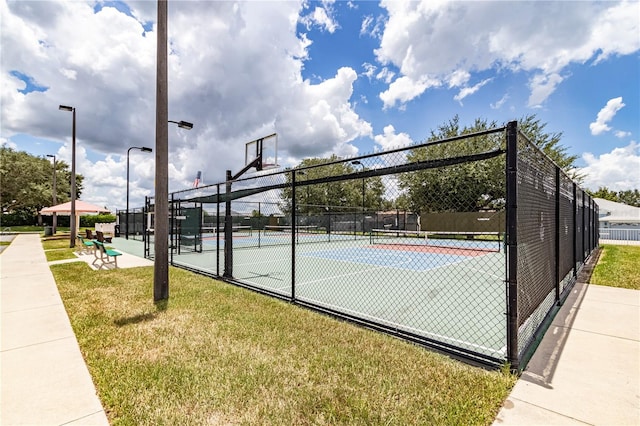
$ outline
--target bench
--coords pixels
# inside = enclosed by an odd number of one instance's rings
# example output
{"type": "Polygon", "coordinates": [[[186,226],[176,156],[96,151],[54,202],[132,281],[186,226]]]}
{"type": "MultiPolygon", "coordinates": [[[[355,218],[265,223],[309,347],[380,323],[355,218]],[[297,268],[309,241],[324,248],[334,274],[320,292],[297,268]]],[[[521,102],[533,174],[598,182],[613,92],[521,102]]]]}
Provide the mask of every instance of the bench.
{"type": "Polygon", "coordinates": [[[87,241],[82,237],[78,235],[77,238],[80,242],[77,246],[77,252],[80,254],[91,254],[95,248],[94,243],[91,241],[87,241]]]}
{"type": "Polygon", "coordinates": [[[117,257],[122,255],[122,253],[115,250],[106,248],[103,243],[96,240],[92,242],[96,246],[94,253],[95,259],[92,263],[92,265],[97,266],[99,270],[103,268],[107,269],[109,265],[113,265],[115,270],[117,267],[117,257]],[[99,266],[95,263],[100,262],[99,266]]]}
{"type": "Polygon", "coordinates": [[[99,242],[104,243],[111,243],[112,241],[112,237],[107,236],[106,237],[102,231],[96,231],[96,238],[99,242]]]}

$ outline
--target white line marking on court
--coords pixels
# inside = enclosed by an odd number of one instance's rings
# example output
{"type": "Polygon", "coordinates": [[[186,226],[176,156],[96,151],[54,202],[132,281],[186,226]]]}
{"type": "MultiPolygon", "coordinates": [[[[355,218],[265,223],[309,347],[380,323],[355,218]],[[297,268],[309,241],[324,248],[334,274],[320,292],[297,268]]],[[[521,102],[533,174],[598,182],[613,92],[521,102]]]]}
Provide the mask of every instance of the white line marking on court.
{"type": "MultiPolygon", "coordinates": [[[[386,265],[373,268],[368,268],[365,270],[360,271],[356,271],[344,274],[338,275],[331,275],[331,276],[316,280],[299,282],[295,285],[297,286],[299,285],[312,284],[334,279],[337,278],[341,278],[356,275],[373,271],[386,268],[395,266],[396,264],[386,265]]],[[[409,257],[407,261],[403,262],[402,263],[409,263],[412,259],[409,257]]],[[[330,260],[335,260],[334,258],[330,260]]],[[[401,264],[401,263],[397,263],[397,264],[401,264]]]]}

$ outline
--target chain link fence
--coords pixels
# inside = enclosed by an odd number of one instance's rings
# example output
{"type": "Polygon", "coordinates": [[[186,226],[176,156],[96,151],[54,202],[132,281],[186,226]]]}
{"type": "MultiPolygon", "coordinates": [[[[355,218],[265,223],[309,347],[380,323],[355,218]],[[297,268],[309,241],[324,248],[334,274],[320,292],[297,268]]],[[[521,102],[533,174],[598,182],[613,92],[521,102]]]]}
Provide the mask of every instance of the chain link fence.
{"type": "MultiPolygon", "coordinates": [[[[515,121],[505,127],[348,159],[333,158],[304,160],[299,167],[275,172],[258,172],[249,177],[170,194],[170,264],[218,278],[458,356],[493,366],[509,362],[515,369],[523,367],[541,329],[566,296],[587,256],[597,245],[597,206],[582,190],[518,130],[515,121]]],[[[153,258],[153,234],[147,233],[145,253],[153,258]]],[[[148,223],[153,223],[153,199],[147,200],[148,223]]]]}

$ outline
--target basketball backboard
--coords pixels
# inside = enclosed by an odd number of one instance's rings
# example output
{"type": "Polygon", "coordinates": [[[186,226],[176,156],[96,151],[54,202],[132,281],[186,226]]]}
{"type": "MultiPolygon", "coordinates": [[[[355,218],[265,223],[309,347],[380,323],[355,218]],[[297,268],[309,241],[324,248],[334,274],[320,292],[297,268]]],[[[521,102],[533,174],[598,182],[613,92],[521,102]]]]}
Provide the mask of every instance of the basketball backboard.
{"type": "Polygon", "coordinates": [[[275,133],[246,143],[245,150],[245,166],[249,166],[251,164],[257,159],[260,159],[255,166],[257,171],[271,169],[279,167],[277,160],[277,134],[275,133]]]}

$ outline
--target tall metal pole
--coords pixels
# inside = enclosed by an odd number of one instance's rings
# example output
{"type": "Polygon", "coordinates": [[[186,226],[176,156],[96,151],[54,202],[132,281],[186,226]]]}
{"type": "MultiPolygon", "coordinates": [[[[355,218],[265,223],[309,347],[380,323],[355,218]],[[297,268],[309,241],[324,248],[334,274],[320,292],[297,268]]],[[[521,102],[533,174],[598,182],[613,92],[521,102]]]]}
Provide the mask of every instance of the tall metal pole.
{"type": "Polygon", "coordinates": [[[167,0],[158,0],[157,17],[157,70],[156,93],[156,133],[155,200],[154,273],[154,302],[169,299],[168,254],[168,228],[169,224],[168,211],[168,78],[167,55],[167,0]]]}
{"type": "Polygon", "coordinates": [[[127,151],[127,162],[126,185],[126,202],[125,225],[125,237],[128,241],[129,221],[129,158],[130,150],[133,148],[129,148],[127,151]]]}
{"type": "Polygon", "coordinates": [[[76,212],[76,174],[75,169],[76,159],[76,108],[71,106],[63,105],[59,105],[59,110],[68,111],[72,112],[72,148],[71,171],[71,210],[70,225],[71,229],[70,236],[70,248],[74,248],[77,235],[76,212]]]}
{"type": "MultiPolygon", "coordinates": [[[[52,181],[53,179],[52,188],[52,201],[54,206],[57,205],[57,200],[56,177],[56,156],[54,155],[47,155],[47,157],[49,157],[53,158],[53,176],[52,181]]],[[[54,235],[56,234],[57,222],[57,215],[54,211],[52,220],[53,234],[54,235]]]]}
{"type": "Polygon", "coordinates": [[[507,204],[506,208],[507,246],[507,326],[507,360],[511,365],[512,370],[518,370],[520,361],[518,340],[518,257],[517,253],[518,245],[517,233],[518,225],[517,206],[518,202],[517,195],[517,168],[518,152],[517,121],[507,123],[506,140],[507,145],[506,162],[506,180],[507,204]]]}
{"type": "Polygon", "coordinates": [[[76,108],[74,107],[72,112],[73,116],[72,133],[72,159],[71,182],[71,225],[70,248],[74,248],[75,246],[77,235],[76,201],[77,188],[76,185],[76,108]]]}

